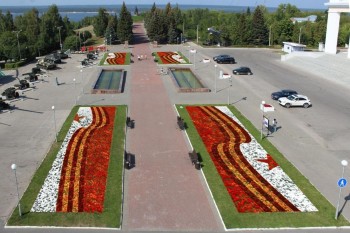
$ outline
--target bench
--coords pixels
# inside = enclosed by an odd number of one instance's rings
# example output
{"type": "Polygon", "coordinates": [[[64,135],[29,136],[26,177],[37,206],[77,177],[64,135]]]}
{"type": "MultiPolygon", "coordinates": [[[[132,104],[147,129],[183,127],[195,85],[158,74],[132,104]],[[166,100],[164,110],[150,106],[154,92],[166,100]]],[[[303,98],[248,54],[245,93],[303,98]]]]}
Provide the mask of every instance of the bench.
{"type": "Polygon", "coordinates": [[[191,152],[189,152],[189,156],[191,160],[193,166],[194,165],[196,166],[194,167],[198,170],[200,170],[201,166],[198,156],[197,152],[194,150],[191,152]]]}

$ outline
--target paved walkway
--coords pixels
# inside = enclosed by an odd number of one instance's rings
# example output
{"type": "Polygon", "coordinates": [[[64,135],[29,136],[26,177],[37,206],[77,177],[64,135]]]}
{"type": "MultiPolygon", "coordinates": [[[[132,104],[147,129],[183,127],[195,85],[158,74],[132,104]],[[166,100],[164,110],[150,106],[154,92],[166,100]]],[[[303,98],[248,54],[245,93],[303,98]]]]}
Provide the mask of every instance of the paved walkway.
{"type": "Polygon", "coordinates": [[[145,35],[143,24],[134,24],[135,45],[133,49],[134,63],[131,67],[131,73],[128,77],[132,76],[131,85],[131,97],[129,115],[135,122],[135,128],[128,131],[127,142],[127,150],[136,156],[136,167],[126,171],[125,203],[124,207],[123,230],[178,230],[213,231],[222,230],[222,226],[218,220],[218,215],[206,188],[202,181],[201,173],[192,166],[188,156],[188,149],[184,135],[177,127],[175,110],[170,101],[160,76],[157,72],[157,67],[152,58],[150,45],[145,35]],[[148,59],[138,61],[137,55],[147,55],[148,59]]]}

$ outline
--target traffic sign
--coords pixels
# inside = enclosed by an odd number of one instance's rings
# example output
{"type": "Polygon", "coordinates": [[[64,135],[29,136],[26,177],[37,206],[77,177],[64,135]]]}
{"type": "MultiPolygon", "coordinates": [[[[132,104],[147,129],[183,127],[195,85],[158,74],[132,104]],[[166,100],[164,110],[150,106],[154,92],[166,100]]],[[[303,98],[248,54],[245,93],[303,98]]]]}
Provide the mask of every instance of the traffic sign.
{"type": "Polygon", "coordinates": [[[346,186],[347,182],[347,180],[343,178],[342,178],[338,180],[338,183],[337,183],[340,188],[342,188],[346,186]]]}

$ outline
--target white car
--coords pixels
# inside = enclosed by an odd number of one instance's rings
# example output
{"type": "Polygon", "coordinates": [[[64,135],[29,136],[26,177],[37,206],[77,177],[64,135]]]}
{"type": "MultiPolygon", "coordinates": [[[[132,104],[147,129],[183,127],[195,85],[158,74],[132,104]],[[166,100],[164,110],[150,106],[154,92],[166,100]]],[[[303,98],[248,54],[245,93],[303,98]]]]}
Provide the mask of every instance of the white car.
{"type": "Polygon", "coordinates": [[[289,108],[293,106],[297,106],[307,108],[312,105],[311,104],[310,100],[307,96],[298,94],[294,94],[287,97],[283,97],[278,99],[280,105],[285,106],[283,107],[289,108]]]}

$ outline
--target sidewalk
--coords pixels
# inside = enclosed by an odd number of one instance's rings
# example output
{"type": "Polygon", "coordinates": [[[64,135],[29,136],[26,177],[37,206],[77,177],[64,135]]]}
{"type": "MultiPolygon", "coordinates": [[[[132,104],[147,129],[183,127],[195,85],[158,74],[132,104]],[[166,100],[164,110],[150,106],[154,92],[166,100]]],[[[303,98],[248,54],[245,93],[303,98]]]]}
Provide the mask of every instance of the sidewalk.
{"type": "Polygon", "coordinates": [[[125,179],[125,192],[123,222],[122,229],[128,231],[170,230],[193,231],[217,231],[223,229],[215,209],[212,204],[212,199],[207,193],[206,187],[202,182],[201,173],[192,166],[188,154],[189,150],[182,132],[177,127],[175,110],[169,99],[168,95],[160,76],[157,72],[157,67],[152,58],[150,45],[145,36],[143,24],[134,24],[135,43],[133,48],[134,62],[130,70],[132,78],[130,89],[131,98],[130,103],[129,115],[135,122],[135,128],[127,131],[127,151],[135,155],[136,166],[130,170],[126,170],[125,179]],[[137,55],[147,55],[148,59],[138,60],[137,55]]]}

